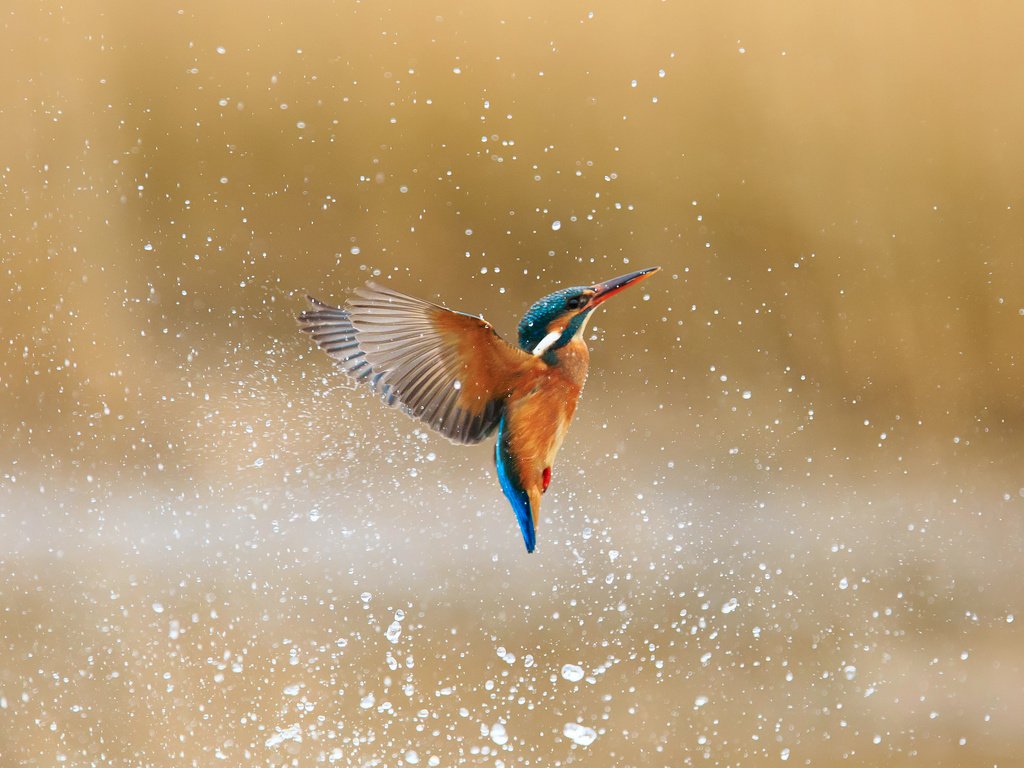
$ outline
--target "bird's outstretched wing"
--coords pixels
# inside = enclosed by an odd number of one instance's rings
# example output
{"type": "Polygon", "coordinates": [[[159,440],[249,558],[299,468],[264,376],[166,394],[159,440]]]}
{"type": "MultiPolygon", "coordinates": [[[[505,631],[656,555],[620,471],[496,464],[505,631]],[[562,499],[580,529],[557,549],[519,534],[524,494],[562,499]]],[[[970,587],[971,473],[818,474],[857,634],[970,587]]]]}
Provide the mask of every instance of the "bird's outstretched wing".
{"type": "Polygon", "coordinates": [[[389,406],[398,404],[408,413],[457,443],[477,443],[498,427],[507,396],[517,376],[538,362],[534,357],[502,340],[490,324],[478,317],[453,311],[371,282],[359,289],[343,310],[309,297],[312,307],[299,315],[300,326],[353,378],[369,383],[389,406]]]}

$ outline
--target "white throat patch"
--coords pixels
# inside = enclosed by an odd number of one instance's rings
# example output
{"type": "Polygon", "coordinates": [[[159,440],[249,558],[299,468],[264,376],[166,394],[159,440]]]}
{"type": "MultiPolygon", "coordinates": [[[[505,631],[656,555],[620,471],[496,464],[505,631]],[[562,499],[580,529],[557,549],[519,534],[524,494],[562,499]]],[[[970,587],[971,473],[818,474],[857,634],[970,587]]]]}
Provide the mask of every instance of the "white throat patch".
{"type": "Polygon", "coordinates": [[[532,352],[532,356],[541,356],[556,342],[561,338],[562,332],[554,331],[545,336],[535,347],[532,352]]]}
{"type": "MultiPolygon", "coordinates": [[[[565,331],[553,331],[546,335],[536,346],[531,353],[535,356],[541,356],[556,342],[561,338],[565,331]]],[[[573,337],[575,339],[580,339],[585,331],[586,327],[592,313],[588,312],[584,317],[579,327],[573,337]]]]}

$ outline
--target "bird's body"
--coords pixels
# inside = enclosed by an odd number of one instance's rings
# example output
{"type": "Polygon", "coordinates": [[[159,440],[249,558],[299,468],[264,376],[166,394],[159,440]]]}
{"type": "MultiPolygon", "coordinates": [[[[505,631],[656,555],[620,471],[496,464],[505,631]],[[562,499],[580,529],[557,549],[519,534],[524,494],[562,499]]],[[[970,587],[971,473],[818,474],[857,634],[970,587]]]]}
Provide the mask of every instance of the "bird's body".
{"type": "Polygon", "coordinates": [[[556,364],[536,363],[530,371],[518,379],[507,401],[505,413],[499,426],[499,435],[495,451],[495,460],[503,488],[519,518],[528,550],[532,551],[542,495],[550,484],[555,457],[568,431],[586,378],[589,355],[586,345],[579,340],[556,352],[556,364]],[[526,510],[520,507],[502,477],[507,474],[526,496],[526,510]],[[531,516],[530,525],[523,527],[526,514],[531,516]]]}
{"type": "Polygon", "coordinates": [[[595,286],[567,289],[551,294],[533,305],[520,324],[518,348],[504,342],[490,325],[477,316],[456,312],[373,283],[359,289],[343,310],[309,298],[314,307],[298,316],[301,325],[349,376],[372,385],[388,405],[400,405],[409,415],[423,421],[455,442],[476,444],[497,430],[495,461],[501,487],[516,513],[528,552],[533,552],[541,497],[549,485],[555,457],[565,437],[587,375],[590,354],[582,337],[590,312],[610,296],[653,273],[657,268],[629,274],[595,286]]]}

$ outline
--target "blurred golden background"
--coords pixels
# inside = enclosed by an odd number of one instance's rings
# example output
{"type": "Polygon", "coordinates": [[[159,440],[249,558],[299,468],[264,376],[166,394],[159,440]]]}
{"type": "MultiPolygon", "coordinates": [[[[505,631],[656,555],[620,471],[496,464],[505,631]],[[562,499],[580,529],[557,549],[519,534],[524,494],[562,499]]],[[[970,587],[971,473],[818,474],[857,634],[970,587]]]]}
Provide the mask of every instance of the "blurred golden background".
{"type": "Polygon", "coordinates": [[[1024,10],[1018,3],[416,3],[12,3],[0,15],[3,24],[0,411],[0,765],[271,765],[1016,765],[1024,748],[1022,347],[1024,327],[1024,69],[1018,41],[1024,10]],[[529,304],[552,290],[658,264],[665,272],[607,305],[592,323],[592,373],[546,500],[537,553],[528,557],[492,470],[490,448],[459,449],[357,391],[295,329],[306,291],[337,304],[371,275],[406,292],[486,316],[507,339],[529,304]]]}

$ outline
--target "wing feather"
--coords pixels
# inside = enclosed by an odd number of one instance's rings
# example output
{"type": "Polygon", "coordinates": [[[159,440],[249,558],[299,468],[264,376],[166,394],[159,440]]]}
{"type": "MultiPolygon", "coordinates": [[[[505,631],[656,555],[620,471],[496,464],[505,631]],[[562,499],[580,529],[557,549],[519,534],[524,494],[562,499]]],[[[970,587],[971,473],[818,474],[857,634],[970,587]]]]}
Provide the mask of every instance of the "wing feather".
{"type": "Polygon", "coordinates": [[[371,282],[357,289],[344,309],[333,307],[309,296],[312,307],[299,315],[300,326],[354,379],[368,383],[388,405],[401,405],[403,410],[459,444],[480,442],[498,427],[511,386],[520,373],[539,363],[532,356],[504,342],[490,325],[477,316],[456,312],[371,282]]]}

